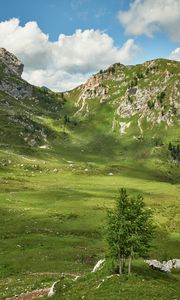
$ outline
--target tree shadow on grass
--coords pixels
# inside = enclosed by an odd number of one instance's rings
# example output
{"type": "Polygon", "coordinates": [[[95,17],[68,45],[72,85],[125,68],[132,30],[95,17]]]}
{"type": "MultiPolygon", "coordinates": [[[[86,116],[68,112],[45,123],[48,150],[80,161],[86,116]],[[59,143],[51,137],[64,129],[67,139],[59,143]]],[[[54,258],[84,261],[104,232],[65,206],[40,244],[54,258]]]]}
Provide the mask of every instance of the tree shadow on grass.
{"type": "Polygon", "coordinates": [[[142,276],[143,279],[152,281],[153,280],[161,280],[169,282],[167,283],[172,283],[179,282],[179,280],[174,275],[172,270],[172,273],[166,273],[158,270],[154,270],[149,267],[146,264],[145,266],[145,261],[144,264],[138,265],[133,266],[132,271],[135,275],[142,276]]]}

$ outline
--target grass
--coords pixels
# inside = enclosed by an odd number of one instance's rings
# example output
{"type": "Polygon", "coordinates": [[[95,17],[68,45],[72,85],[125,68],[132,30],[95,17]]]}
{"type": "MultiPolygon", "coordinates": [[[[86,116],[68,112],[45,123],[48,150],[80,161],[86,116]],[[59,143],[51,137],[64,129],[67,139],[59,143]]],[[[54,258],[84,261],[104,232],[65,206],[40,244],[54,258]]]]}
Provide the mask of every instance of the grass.
{"type": "MultiPolygon", "coordinates": [[[[42,283],[49,287],[58,276],[50,278],[46,276],[35,279],[27,275],[32,272],[70,272],[78,274],[87,274],[99,258],[104,257],[106,250],[106,244],[103,237],[103,230],[105,219],[106,209],[112,205],[118,189],[123,186],[133,193],[143,193],[146,203],[154,210],[154,220],[158,228],[156,237],[150,256],[159,259],[179,257],[179,217],[178,213],[179,207],[179,185],[131,176],[122,169],[112,176],[108,176],[108,172],[115,169],[111,167],[106,171],[95,164],[85,173],[85,165],[74,162],[72,167],[70,163],[45,162],[36,158],[34,164],[39,164],[39,169],[33,171],[28,168],[31,162],[23,160],[23,167],[13,167],[13,162],[9,165],[6,173],[2,170],[0,184],[1,189],[0,196],[0,210],[1,214],[0,225],[1,246],[0,259],[0,271],[1,277],[0,286],[2,290],[2,299],[24,291],[26,285],[31,290],[42,287],[42,283]],[[55,166],[59,171],[54,173],[55,166]],[[95,174],[93,168],[99,170],[95,174]]],[[[125,280],[114,277],[113,282],[116,294],[111,293],[110,288],[113,280],[108,280],[104,284],[105,290],[91,291],[87,299],[106,299],[104,295],[108,294],[108,299],[115,299],[119,296],[117,288],[118,282],[125,280]]],[[[142,282],[141,277],[145,268],[141,267],[137,274],[127,280],[126,285],[122,284],[122,288],[129,290],[124,299],[131,299],[129,295],[136,293],[139,300],[144,291],[138,294],[138,287],[130,288],[134,281],[141,288],[142,282]]],[[[63,299],[75,299],[76,289],[85,293],[87,285],[93,281],[98,282],[91,276],[84,279],[70,290],[63,299]]],[[[159,295],[167,293],[168,287],[161,290],[164,281],[160,279],[159,284],[149,277],[146,286],[155,290],[157,285],[161,291],[159,295]]],[[[179,280],[179,273],[171,277],[172,287],[176,284],[173,280],[179,280]]],[[[17,166],[19,157],[15,155],[17,166]]],[[[153,300],[155,292],[151,294],[153,300]]],[[[174,294],[169,292],[170,296],[174,294]]]]}
{"type": "Polygon", "coordinates": [[[134,274],[130,276],[125,275],[123,276],[113,275],[115,276],[107,276],[107,273],[102,272],[102,271],[97,274],[90,274],[83,278],[78,279],[74,284],[72,281],[65,278],[61,278],[59,283],[57,287],[58,295],[53,297],[53,299],[73,299],[77,300],[80,299],[94,299],[92,300],[101,299],[109,299],[113,300],[118,299],[125,299],[129,300],[134,299],[138,300],[141,299],[163,299],[178,299],[180,295],[179,288],[178,290],[179,278],[176,273],[170,275],[152,271],[145,267],[141,262],[137,262],[136,266],[134,266],[134,274]]]}

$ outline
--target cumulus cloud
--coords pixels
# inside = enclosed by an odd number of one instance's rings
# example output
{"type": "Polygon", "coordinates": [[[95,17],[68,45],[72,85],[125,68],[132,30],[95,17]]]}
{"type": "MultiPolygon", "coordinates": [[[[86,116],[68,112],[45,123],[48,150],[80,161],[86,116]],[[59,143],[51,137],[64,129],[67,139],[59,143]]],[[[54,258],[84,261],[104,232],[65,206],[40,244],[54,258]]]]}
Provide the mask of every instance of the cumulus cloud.
{"type": "Polygon", "coordinates": [[[150,37],[152,37],[155,32],[162,30],[166,32],[170,36],[172,40],[176,41],[180,41],[180,32],[179,28],[180,20],[180,0],[136,0],[131,3],[129,9],[126,11],[119,11],[118,16],[119,20],[124,27],[127,34],[139,35],[144,34],[150,37]]]}
{"type": "Polygon", "coordinates": [[[175,50],[171,52],[168,58],[174,60],[180,61],[180,48],[176,48],[175,50]]]}
{"type": "Polygon", "coordinates": [[[53,42],[49,40],[49,36],[47,34],[43,33],[36,22],[29,22],[22,26],[21,27],[19,19],[14,18],[4,22],[0,22],[0,47],[4,47],[19,57],[25,65],[25,69],[23,75],[24,78],[33,84],[40,85],[44,85],[55,90],[63,90],[70,89],[85,81],[92,73],[106,67],[115,62],[120,62],[126,64],[132,63],[134,57],[138,52],[139,49],[132,38],[128,40],[120,47],[115,47],[113,39],[107,34],[99,30],[77,30],[71,35],[60,34],[57,40],[53,42]]]}

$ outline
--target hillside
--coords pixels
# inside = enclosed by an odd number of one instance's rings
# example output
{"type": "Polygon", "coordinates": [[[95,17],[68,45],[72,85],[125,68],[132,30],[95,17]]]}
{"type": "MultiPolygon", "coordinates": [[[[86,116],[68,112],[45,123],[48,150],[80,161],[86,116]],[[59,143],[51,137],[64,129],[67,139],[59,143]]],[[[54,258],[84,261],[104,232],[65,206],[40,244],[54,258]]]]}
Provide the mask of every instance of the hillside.
{"type": "MultiPolygon", "coordinates": [[[[67,286],[62,299],[81,299],[84,295],[86,299],[116,299],[119,295],[119,279],[115,276],[106,281],[109,272],[103,271],[94,276],[89,273],[96,262],[106,254],[106,244],[103,237],[103,229],[107,207],[112,206],[118,189],[125,186],[132,194],[143,193],[146,204],[152,208],[157,231],[149,257],[161,260],[179,257],[179,186],[180,174],[179,169],[180,153],[179,148],[180,140],[179,133],[180,83],[179,76],[180,62],[158,59],[134,66],[127,66],[117,63],[91,77],[85,84],[64,93],[55,93],[45,87],[34,87],[22,79],[23,65],[15,56],[4,49],[0,49],[0,210],[1,214],[0,225],[1,248],[0,257],[2,264],[0,264],[0,299],[5,299],[29,291],[50,287],[55,280],[59,280],[61,272],[80,275],[80,279],[75,283],[67,278],[67,286]],[[105,279],[104,287],[96,288],[105,279]]],[[[163,274],[149,270],[142,260],[134,260],[134,274],[132,278],[125,277],[121,279],[121,292],[126,292],[122,299],[137,299],[143,299],[149,289],[148,299],[171,299],[178,299],[178,291],[176,287],[180,279],[178,271],[171,274],[163,274]]]]}
{"type": "Polygon", "coordinates": [[[178,118],[180,105],[179,100],[180,95],[179,80],[179,62],[159,59],[134,66],[126,66],[119,64],[115,64],[107,69],[93,76],[84,84],[69,92],[63,93],[55,93],[45,88],[33,87],[21,78],[23,65],[17,60],[5,51],[1,51],[1,61],[1,74],[0,97],[1,101],[0,112],[1,116],[0,121],[1,130],[0,137],[0,145],[2,149],[9,148],[16,153],[38,155],[45,154],[62,159],[80,161],[95,161],[98,165],[110,163],[112,165],[121,164],[123,168],[133,167],[135,159],[137,163],[135,172],[143,172],[151,174],[164,180],[177,181],[176,163],[179,159],[179,153],[177,149],[179,142],[178,130],[179,126],[178,118]],[[174,152],[168,150],[169,144],[175,148],[174,152]],[[12,60],[18,70],[12,68],[12,60]],[[5,61],[2,55],[7,56],[5,61]]]}

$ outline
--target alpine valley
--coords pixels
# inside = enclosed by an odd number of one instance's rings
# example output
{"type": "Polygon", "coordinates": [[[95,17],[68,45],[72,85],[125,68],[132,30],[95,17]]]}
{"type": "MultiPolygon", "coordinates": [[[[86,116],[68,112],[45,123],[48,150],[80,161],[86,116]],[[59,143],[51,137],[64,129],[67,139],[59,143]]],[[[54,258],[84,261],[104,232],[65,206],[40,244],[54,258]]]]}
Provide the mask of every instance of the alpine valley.
{"type": "Polygon", "coordinates": [[[22,79],[23,65],[20,60],[3,48],[0,48],[0,221],[0,299],[37,299],[39,295],[46,299],[48,290],[55,281],[60,280],[57,294],[51,299],[109,299],[180,299],[180,272],[176,270],[169,274],[152,270],[140,259],[134,259],[132,276],[109,275],[105,267],[95,274],[90,272],[97,261],[104,258],[107,247],[103,233],[107,209],[113,205],[118,189],[124,187],[133,194],[143,194],[146,204],[152,209],[156,226],[156,234],[150,254],[150,258],[162,261],[179,258],[180,226],[179,184],[180,180],[180,128],[178,119],[180,111],[180,62],[158,58],[138,65],[128,66],[116,63],[94,75],[85,83],[72,90],[61,93],[52,91],[45,87],[35,87],[22,79]],[[24,292],[26,296],[19,297],[24,292]]]}

